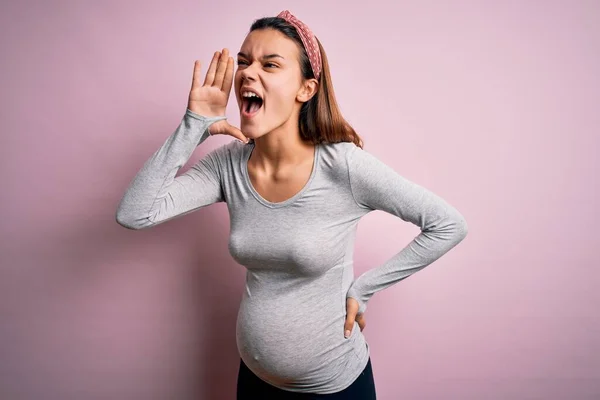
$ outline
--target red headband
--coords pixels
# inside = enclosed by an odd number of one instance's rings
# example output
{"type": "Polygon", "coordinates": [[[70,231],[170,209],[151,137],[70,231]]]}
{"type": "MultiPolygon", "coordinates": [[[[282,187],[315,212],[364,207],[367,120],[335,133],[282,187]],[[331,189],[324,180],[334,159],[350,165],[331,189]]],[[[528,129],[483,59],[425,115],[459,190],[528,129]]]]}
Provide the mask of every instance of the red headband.
{"type": "Polygon", "coordinates": [[[287,10],[280,12],[277,17],[284,19],[290,24],[295,27],[303,43],[311,64],[312,69],[316,79],[318,80],[321,72],[322,64],[320,50],[316,37],[308,27],[307,25],[302,22],[287,10]]]}

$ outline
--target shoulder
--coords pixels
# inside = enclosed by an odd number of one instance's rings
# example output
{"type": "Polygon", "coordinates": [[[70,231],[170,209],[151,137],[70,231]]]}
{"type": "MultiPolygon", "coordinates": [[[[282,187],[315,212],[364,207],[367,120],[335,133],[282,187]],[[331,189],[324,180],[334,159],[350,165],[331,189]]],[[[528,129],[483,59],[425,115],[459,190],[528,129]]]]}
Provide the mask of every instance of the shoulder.
{"type": "Polygon", "coordinates": [[[355,151],[358,147],[353,142],[339,142],[337,143],[323,143],[319,144],[320,155],[319,156],[320,170],[328,180],[338,182],[347,182],[349,173],[348,162],[348,155],[355,151]]]}
{"type": "Polygon", "coordinates": [[[351,142],[339,142],[337,143],[324,143],[320,144],[321,150],[321,157],[323,161],[329,164],[339,166],[342,164],[344,165],[348,162],[346,160],[349,154],[360,148],[351,142]]]}
{"type": "Polygon", "coordinates": [[[340,142],[338,143],[334,143],[322,144],[322,158],[325,163],[335,168],[345,170],[351,170],[363,167],[371,167],[369,165],[381,163],[377,157],[362,148],[351,142],[340,142]]]}

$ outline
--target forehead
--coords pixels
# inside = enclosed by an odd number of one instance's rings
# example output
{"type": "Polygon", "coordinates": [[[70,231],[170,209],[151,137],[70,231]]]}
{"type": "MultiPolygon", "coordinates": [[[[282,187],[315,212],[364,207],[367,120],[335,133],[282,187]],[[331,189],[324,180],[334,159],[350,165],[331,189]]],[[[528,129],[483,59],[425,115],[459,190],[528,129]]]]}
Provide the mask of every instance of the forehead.
{"type": "Polygon", "coordinates": [[[275,53],[281,55],[287,60],[293,59],[298,60],[299,55],[299,51],[298,47],[294,41],[275,29],[259,29],[249,33],[246,37],[240,49],[241,52],[251,57],[261,57],[262,55],[275,53]]]}

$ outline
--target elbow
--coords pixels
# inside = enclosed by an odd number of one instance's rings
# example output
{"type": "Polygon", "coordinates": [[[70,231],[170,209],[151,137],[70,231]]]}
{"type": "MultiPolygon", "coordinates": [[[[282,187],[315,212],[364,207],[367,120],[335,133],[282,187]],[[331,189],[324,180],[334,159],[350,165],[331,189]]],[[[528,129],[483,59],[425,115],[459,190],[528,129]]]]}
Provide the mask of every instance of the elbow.
{"type": "Polygon", "coordinates": [[[458,212],[453,219],[453,231],[454,241],[457,243],[461,242],[468,234],[468,225],[463,215],[458,212]]]}
{"type": "Polygon", "coordinates": [[[139,230],[147,227],[153,225],[148,223],[148,218],[140,218],[136,217],[134,213],[128,213],[124,208],[118,208],[118,209],[115,215],[115,219],[118,224],[125,228],[132,230],[139,230]]]}
{"type": "Polygon", "coordinates": [[[132,200],[124,197],[116,208],[116,211],[114,215],[115,221],[122,227],[132,230],[139,230],[155,225],[148,213],[142,213],[142,208],[132,200]]]}
{"type": "Polygon", "coordinates": [[[458,228],[457,231],[457,235],[459,239],[459,241],[461,241],[467,236],[468,232],[468,226],[466,221],[463,217],[457,224],[458,228]]]}
{"type": "Polygon", "coordinates": [[[139,227],[135,224],[133,220],[127,218],[125,213],[121,212],[122,211],[117,211],[115,218],[116,222],[123,227],[128,229],[135,230],[139,229],[139,227]]]}
{"type": "Polygon", "coordinates": [[[436,221],[436,223],[431,226],[421,230],[423,232],[427,232],[435,235],[436,240],[444,241],[450,249],[455,246],[463,240],[467,236],[468,230],[468,226],[465,219],[461,214],[456,212],[457,213],[447,214],[436,221]]]}
{"type": "Polygon", "coordinates": [[[459,243],[467,236],[468,232],[468,225],[463,215],[455,209],[453,209],[452,212],[446,214],[442,219],[438,225],[439,230],[443,235],[444,239],[448,241],[452,247],[459,243]]]}

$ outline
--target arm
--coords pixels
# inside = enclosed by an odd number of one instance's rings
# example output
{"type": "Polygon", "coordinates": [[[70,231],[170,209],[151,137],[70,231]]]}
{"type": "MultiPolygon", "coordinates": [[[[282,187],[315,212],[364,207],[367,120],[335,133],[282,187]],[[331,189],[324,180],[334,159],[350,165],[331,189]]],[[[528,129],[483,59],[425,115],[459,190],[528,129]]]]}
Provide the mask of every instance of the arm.
{"type": "Polygon", "coordinates": [[[347,159],[351,189],[357,205],[367,210],[382,210],[418,226],[421,231],[410,243],[382,265],[365,272],[352,283],[346,296],[356,299],[359,304],[359,314],[365,311],[369,299],[376,293],[404,279],[435,261],[465,238],[468,228],[464,217],[453,207],[434,193],[402,177],[394,170],[361,148],[355,146],[347,154],[347,159]]]}
{"type": "Polygon", "coordinates": [[[155,153],[150,157],[132,180],[117,208],[116,221],[121,225],[130,229],[140,229],[150,227],[196,210],[216,202],[224,201],[220,180],[220,173],[216,151],[209,153],[181,176],[175,177],[176,173],[189,159],[195,148],[211,136],[207,128],[213,123],[227,118],[223,117],[205,117],[187,109],[182,121],[175,131],[155,153]]]}

